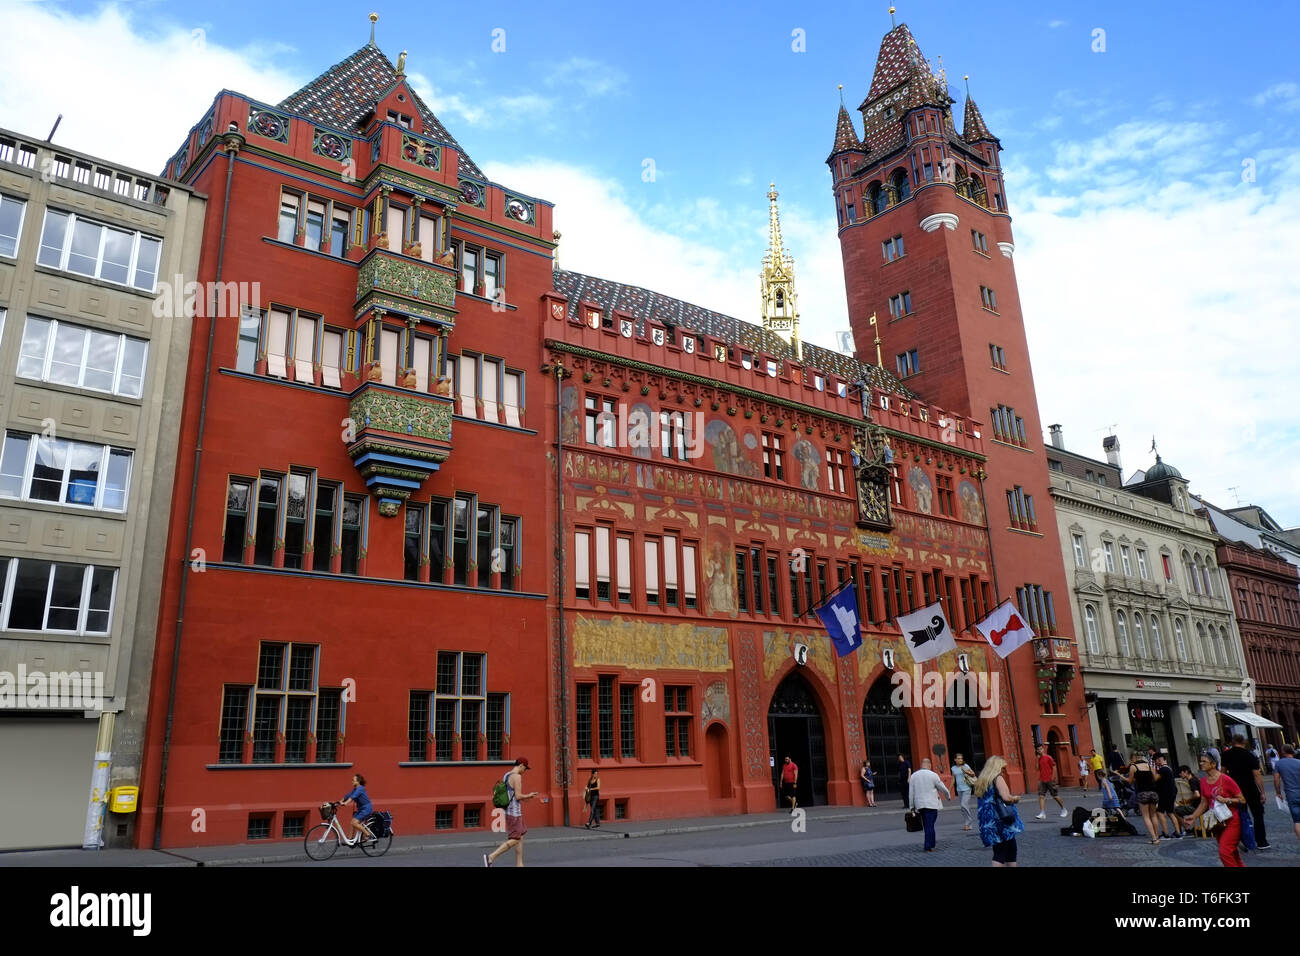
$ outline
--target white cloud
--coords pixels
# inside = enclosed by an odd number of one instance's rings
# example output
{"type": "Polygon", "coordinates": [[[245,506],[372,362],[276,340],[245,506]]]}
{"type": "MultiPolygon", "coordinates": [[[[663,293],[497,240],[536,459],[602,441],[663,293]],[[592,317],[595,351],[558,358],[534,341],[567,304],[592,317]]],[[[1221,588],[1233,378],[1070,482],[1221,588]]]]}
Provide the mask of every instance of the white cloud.
{"type": "Polygon", "coordinates": [[[225,38],[198,19],[188,24],[164,19],[167,11],[150,9],[146,26],[133,10],[110,4],[82,17],[53,6],[9,3],[3,6],[5,45],[5,80],[0,86],[0,117],[13,130],[44,138],[58,114],[64,114],[54,142],[149,172],[158,172],[180,145],[189,126],[201,119],[219,90],[232,89],[266,102],[277,102],[309,80],[277,65],[284,46],[228,47],[223,40],[244,42],[245,37],[225,38]]]}
{"type": "Polygon", "coordinates": [[[1256,106],[1269,106],[1286,111],[1293,111],[1300,110],[1300,85],[1295,82],[1283,82],[1275,85],[1255,96],[1250,101],[1256,106]]]}
{"type": "Polygon", "coordinates": [[[577,88],[588,97],[600,97],[619,90],[627,80],[626,74],[614,67],[598,61],[582,57],[572,57],[551,67],[545,79],[546,85],[550,87],[564,86],[577,88]]]}
{"type": "Polygon", "coordinates": [[[1049,29],[1056,29],[1067,26],[1069,25],[1068,21],[1057,19],[1049,21],[1048,25],[1049,29]]]}
{"type": "Polygon", "coordinates": [[[1258,184],[1242,183],[1235,160],[1208,170],[1221,131],[1200,123],[1127,123],[1086,143],[1058,144],[1056,168],[1043,177],[1018,166],[1007,168],[1017,239],[1016,266],[1043,422],[1063,422],[1068,448],[1100,458],[1102,429],[1118,421],[1126,472],[1150,465],[1149,436],[1157,435],[1163,457],[1182,471],[1196,491],[1215,501],[1230,501],[1230,485],[1289,524],[1300,524],[1294,490],[1300,480],[1300,385],[1297,381],[1295,316],[1300,313],[1300,239],[1291,226],[1300,215],[1300,159],[1281,148],[1260,159],[1258,184]],[[1199,165],[1186,163],[1188,153],[1208,155],[1199,165]]]}
{"type": "MultiPolygon", "coordinates": [[[[705,197],[679,201],[662,195],[664,184],[635,181],[629,186],[579,167],[536,158],[513,164],[486,163],[485,170],[493,180],[555,203],[554,223],[562,235],[559,248],[560,267],[643,287],[748,321],[759,321],[759,276],[768,230],[767,203],[761,196],[748,206],[705,197]]],[[[804,341],[834,347],[834,332],[848,329],[841,256],[834,221],[783,200],[781,208],[784,247],[794,256],[804,341]]]]}

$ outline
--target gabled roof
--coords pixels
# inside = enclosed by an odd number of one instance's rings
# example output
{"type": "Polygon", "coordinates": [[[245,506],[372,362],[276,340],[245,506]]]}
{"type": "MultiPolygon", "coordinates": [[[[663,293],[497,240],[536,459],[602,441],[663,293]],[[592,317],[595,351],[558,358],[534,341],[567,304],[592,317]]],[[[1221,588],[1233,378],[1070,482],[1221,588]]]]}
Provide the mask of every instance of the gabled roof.
{"type": "Polygon", "coordinates": [[[983,140],[990,140],[997,141],[988,128],[977,105],[971,97],[967,96],[964,113],[962,137],[967,143],[974,143],[983,140]]]}
{"type": "MultiPolygon", "coordinates": [[[[377,47],[367,44],[344,60],[332,66],[309,83],[280,102],[279,108],[304,115],[321,123],[358,134],[364,132],[363,123],[375,106],[401,80],[393,64],[377,47]]],[[[455,148],[459,153],[459,173],[483,180],[487,178],[408,83],[411,96],[424,124],[426,134],[455,148]]]]}
{"type": "Polygon", "coordinates": [[[842,103],[838,111],[834,144],[830,156],[834,156],[846,151],[865,151],[857,135],[855,127],[849,114],[842,103]]]}
{"type": "MultiPolygon", "coordinates": [[[[796,361],[792,345],[780,336],[764,329],[759,324],[744,321],[674,298],[639,287],[565,270],[556,270],[553,275],[553,289],[568,298],[568,318],[575,318],[580,299],[597,305],[604,311],[616,310],[634,317],[637,335],[645,334],[645,321],[652,320],[687,331],[709,336],[756,351],[764,351],[782,360],[796,361]]],[[[879,367],[862,363],[852,357],[806,342],[802,346],[803,358],[800,364],[854,382],[863,380],[882,391],[915,397],[894,375],[879,367]]]]}

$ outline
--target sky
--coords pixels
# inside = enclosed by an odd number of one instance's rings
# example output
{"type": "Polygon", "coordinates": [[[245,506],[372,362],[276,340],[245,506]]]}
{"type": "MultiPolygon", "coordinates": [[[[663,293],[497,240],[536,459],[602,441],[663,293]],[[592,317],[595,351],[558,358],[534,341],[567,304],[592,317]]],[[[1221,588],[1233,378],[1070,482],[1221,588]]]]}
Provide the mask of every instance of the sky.
{"type": "MultiPolygon", "coordinates": [[[[767,242],[767,183],[778,185],[785,245],[795,258],[803,338],[830,347],[849,323],[826,156],[832,146],[839,85],[856,120],[889,19],[888,2],[802,9],[788,4],[479,3],[450,9],[406,0],[339,3],[0,1],[6,68],[0,83],[0,126],[44,138],[61,113],[56,143],[157,172],[223,87],[275,103],[368,42],[372,9],[380,14],[376,42],[393,60],[406,49],[408,76],[446,127],[493,180],[554,203],[561,266],[643,286],[757,322],[760,262],[767,242]]],[[[1057,3],[1041,0],[984,5],[896,0],[897,13],[933,65],[942,56],[960,125],[965,76],[992,132],[1001,140],[1019,286],[1042,422],[1062,424],[1067,448],[1102,459],[1101,439],[1112,430],[1120,438],[1125,476],[1152,463],[1151,440],[1201,495],[1223,508],[1255,502],[1286,527],[1300,525],[1300,53],[1300,3],[1238,8],[1210,3],[1057,3]]]]}

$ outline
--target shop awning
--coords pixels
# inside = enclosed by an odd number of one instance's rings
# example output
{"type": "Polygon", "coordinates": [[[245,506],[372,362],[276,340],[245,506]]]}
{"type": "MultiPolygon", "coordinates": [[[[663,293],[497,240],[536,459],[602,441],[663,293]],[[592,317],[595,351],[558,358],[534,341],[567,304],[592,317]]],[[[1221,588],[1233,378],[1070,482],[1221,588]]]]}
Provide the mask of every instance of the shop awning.
{"type": "Polygon", "coordinates": [[[1240,723],[1259,728],[1269,728],[1282,729],[1279,724],[1248,711],[1220,710],[1220,715],[1227,721],[1231,723],[1240,723]]]}

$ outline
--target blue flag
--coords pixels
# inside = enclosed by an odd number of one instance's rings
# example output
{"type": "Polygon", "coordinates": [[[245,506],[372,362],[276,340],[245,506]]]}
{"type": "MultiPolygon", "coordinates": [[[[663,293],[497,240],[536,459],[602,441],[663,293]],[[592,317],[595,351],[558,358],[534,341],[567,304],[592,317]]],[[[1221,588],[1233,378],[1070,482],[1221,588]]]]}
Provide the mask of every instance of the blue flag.
{"type": "Polygon", "coordinates": [[[857,650],[862,643],[855,584],[851,580],[814,611],[825,627],[836,648],[838,656],[845,656],[857,650]]]}

